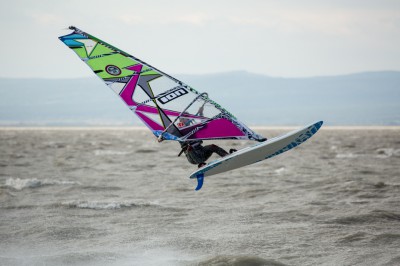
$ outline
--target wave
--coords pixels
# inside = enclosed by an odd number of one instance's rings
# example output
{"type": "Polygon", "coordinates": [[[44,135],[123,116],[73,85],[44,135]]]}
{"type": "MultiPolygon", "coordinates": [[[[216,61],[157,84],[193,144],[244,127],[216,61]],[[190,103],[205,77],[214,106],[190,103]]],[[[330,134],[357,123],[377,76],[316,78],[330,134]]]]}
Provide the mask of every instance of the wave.
{"type": "Polygon", "coordinates": [[[378,173],[372,170],[367,169],[364,169],[360,170],[357,172],[363,175],[374,175],[378,174],[378,173]]]}
{"type": "Polygon", "coordinates": [[[388,262],[385,264],[383,265],[385,266],[400,265],[400,256],[398,256],[392,259],[388,262]]]}
{"type": "Polygon", "coordinates": [[[352,159],[362,157],[373,157],[377,158],[384,159],[392,157],[400,157],[400,149],[386,148],[378,148],[380,149],[376,149],[374,153],[368,154],[353,153],[349,152],[345,153],[337,153],[335,157],[338,159],[352,159]]]}
{"type": "MultiPolygon", "coordinates": [[[[60,252],[56,254],[49,252],[47,250],[40,254],[29,255],[25,254],[15,255],[12,254],[4,256],[5,255],[0,255],[1,265],[110,265],[117,265],[112,263],[112,262],[116,261],[121,258],[121,254],[103,251],[101,252],[90,251],[72,252],[60,252]],[[104,262],[108,262],[108,264],[104,262]]],[[[128,265],[127,263],[122,265],[128,265]]],[[[66,236],[64,233],[64,237],[66,236]]]]}
{"type": "Polygon", "coordinates": [[[394,245],[399,246],[400,242],[400,234],[390,233],[384,233],[382,234],[376,235],[370,242],[375,245],[377,244],[388,245],[394,245]]]}
{"type": "MultiPolygon", "coordinates": [[[[132,152],[134,151],[126,151],[108,150],[95,150],[94,153],[95,156],[101,156],[118,155],[126,155],[134,153],[132,152]]],[[[158,150],[146,149],[139,149],[135,151],[135,153],[145,153],[143,154],[150,153],[156,153],[157,151],[158,150]]]]}
{"type": "Polygon", "coordinates": [[[255,266],[285,266],[285,264],[272,260],[268,260],[255,256],[248,255],[238,256],[225,256],[219,255],[221,256],[216,256],[212,258],[202,261],[197,264],[199,266],[206,266],[204,265],[211,266],[230,265],[239,266],[246,266],[250,265],[255,266]]]}
{"type": "Polygon", "coordinates": [[[133,201],[97,201],[77,200],[69,201],[61,203],[56,204],[55,207],[60,207],[76,209],[104,210],[114,210],[131,209],[135,208],[140,209],[145,209],[149,210],[152,209],[158,211],[166,211],[174,213],[174,215],[186,215],[189,209],[184,208],[164,206],[157,204],[159,203],[150,202],[138,199],[133,201]]]}
{"type": "Polygon", "coordinates": [[[363,232],[358,232],[356,233],[350,234],[344,237],[340,238],[337,242],[344,244],[348,244],[350,243],[357,242],[365,240],[368,236],[368,234],[363,232]]]}
{"type": "Polygon", "coordinates": [[[111,210],[127,208],[144,207],[159,207],[159,205],[154,204],[146,202],[121,202],[113,201],[109,202],[101,201],[71,201],[69,202],[61,203],[61,207],[62,206],[70,208],[86,209],[101,210],[111,210]]]}
{"type": "Polygon", "coordinates": [[[38,207],[37,205],[31,205],[27,204],[25,205],[17,205],[1,206],[0,208],[2,209],[11,210],[15,210],[34,209],[38,207]]]}
{"type": "Polygon", "coordinates": [[[112,186],[93,186],[87,185],[89,186],[81,186],[81,189],[86,190],[97,192],[103,191],[106,192],[114,191],[118,191],[122,190],[122,187],[112,186]]]}
{"type": "Polygon", "coordinates": [[[364,232],[356,232],[358,233],[351,234],[344,237],[338,240],[339,243],[344,244],[350,244],[356,242],[364,242],[368,241],[371,244],[375,246],[378,245],[392,245],[399,246],[400,240],[400,234],[392,233],[385,233],[376,235],[368,234],[364,232]]]}
{"type": "Polygon", "coordinates": [[[157,152],[157,150],[145,149],[139,149],[135,151],[137,152],[135,153],[153,153],[157,152]]]}
{"type": "Polygon", "coordinates": [[[340,153],[336,155],[336,158],[339,159],[350,159],[359,157],[359,155],[358,154],[348,153],[340,153]]]}
{"type": "Polygon", "coordinates": [[[400,214],[398,213],[391,212],[382,210],[374,210],[367,214],[364,214],[347,216],[335,219],[327,223],[334,223],[350,225],[355,224],[376,223],[383,222],[400,221],[400,214]]]}
{"type": "Polygon", "coordinates": [[[62,180],[50,180],[46,179],[44,180],[40,180],[35,178],[31,179],[10,178],[9,177],[6,181],[5,186],[16,190],[21,190],[27,188],[36,188],[44,186],[57,185],[74,185],[81,184],[78,182],[62,180]]]}
{"type": "Polygon", "coordinates": [[[126,155],[131,153],[132,152],[124,151],[107,150],[95,150],[94,153],[95,156],[113,155],[126,155]]]}
{"type": "Polygon", "coordinates": [[[281,167],[279,168],[274,170],[275,173],[279,175],[286,171],[286,168],[285,167],[281,167]]]}
{"type": "Polygon", "coordinates": [[[400,157],[400,149],[386,148],[381,148],[376,150],[377,155],[375,156],[378,158],[388,158],[393,156],[398,157],[400,157]]]}

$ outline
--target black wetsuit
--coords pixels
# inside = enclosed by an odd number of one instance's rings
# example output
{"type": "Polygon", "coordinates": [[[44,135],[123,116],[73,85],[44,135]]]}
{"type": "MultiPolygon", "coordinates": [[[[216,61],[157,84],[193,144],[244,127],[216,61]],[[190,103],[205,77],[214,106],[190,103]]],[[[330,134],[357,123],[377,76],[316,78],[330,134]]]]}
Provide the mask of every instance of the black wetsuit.
{"type": "Polygon", "coordinates": [[[203,146],[202,145],[202,141],[196,141],[194,142],[181,142],[182,151],[181,150],[180,156],[183,151],[184,152],[189,162],[193,164],[200,164],[205,163],[206,160],[209,159],[214,152],[218,154],[218,155],[222,157],[227,155],[228,154],[225,150],[214,144],[203,146]]]}

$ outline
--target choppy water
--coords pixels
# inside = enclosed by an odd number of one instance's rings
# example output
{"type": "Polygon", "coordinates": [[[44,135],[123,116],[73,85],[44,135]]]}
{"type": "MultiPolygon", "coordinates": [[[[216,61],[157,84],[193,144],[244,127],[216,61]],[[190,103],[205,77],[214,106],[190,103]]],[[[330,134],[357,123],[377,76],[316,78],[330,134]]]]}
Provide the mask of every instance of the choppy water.
{"type": "MultiPolygon", "coordinates": [[[[195,192],[196,181],[186,178],[195,169],[186,162],[184,157],[176,157],[179,150],[177,143],[158,143],[144,130],[0,130],[0,265],[291,265],[400,265],[400,130],[334,130],[324,129],[309,141],[294,150],[264,162],[206,179],[202,191],[195,192]]],[[[217,142],[228,148],[246,146],[247,142],[217,142]]],[[[283,130],[267,130],[264,134],[269,137],[278,135],[283,130]]]]}

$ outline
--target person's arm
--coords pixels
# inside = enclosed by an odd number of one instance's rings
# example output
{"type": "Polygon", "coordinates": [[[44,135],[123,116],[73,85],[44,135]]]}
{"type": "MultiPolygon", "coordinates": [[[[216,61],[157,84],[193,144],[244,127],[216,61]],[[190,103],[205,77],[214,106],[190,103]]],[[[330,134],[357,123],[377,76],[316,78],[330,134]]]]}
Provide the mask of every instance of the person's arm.
{"type": "Polygon", "coordinates": [[[201,116],[203,116],[204,108],[204,103],[199,109],[197,113],[196,114],[196,115],[201,116]]]}

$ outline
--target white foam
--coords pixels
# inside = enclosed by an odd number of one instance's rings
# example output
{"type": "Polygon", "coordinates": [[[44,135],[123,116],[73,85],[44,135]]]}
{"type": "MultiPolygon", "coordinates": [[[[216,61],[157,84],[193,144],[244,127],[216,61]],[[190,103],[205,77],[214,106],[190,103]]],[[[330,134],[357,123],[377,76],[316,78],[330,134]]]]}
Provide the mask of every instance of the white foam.
{"type": "Polygon", "coordinates": [[[94,153],[95,156],[113,155],[126,155],[130,153],[131,152],[123,151],[107,150],[95,150],[94,153]]]}
{"type": "Polygon", "coordinates": [[[18,178],[16,179],[12,178],[10,178],[6,180],[6,186],[13,188],[17,190],[21,190],[25,188],[31,188],[40,187],[42,184],[42,182],[37,179],[22,179],[18,178]]]}
{"type": "Polygon", "coordinates": [[[386,148],[382,148],[375,151],[379,154],[375,156],[378,158],[388,158],[394,156],[400,156],[400,149],[386,148]]]}
{"type": "Polygon", "coordinates": [[[274,172],[279,175],[281,174],[286,170],[285,167],[280,167],[282,168],[275,169],[274,172]]]}
{"type": "Polygon", "coordinates": [[[135,207],[151,206],[151,204],[150,203],[138,202],[116,202],[112,201],[112,202],[90,201],[72,201],[70,202],[66,202],[61,205],[66,206],[72,208],[91,209],[98,210],[104,209],[105,210],[111,210],[124,208],[135,207]]]}
{"type": "Polygon", "coordinates": [[[80,184],[77,182],[72,181],[56,180],[47,180],[49,179],[44,180],[40,180],[35,178],[29,179],[12,178],[8,178],[5,185],[12,188],[17,190],[21,190],[27,188],[35,188],[48,185],[71,185],[80,184]]]}
{"type": "Polygon", "coordinates": [[[346,153],[342,154],[338,154],[337,153],[336,158],[340,159],[344,159],[357,158],[358,156],[357,154],[349,153],[346,153]]]}

